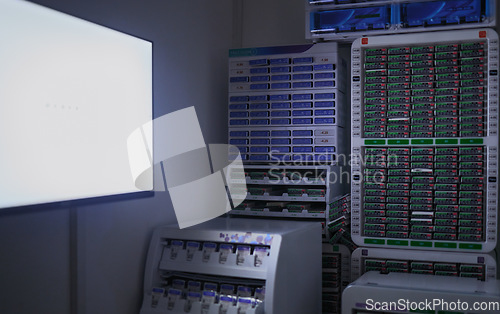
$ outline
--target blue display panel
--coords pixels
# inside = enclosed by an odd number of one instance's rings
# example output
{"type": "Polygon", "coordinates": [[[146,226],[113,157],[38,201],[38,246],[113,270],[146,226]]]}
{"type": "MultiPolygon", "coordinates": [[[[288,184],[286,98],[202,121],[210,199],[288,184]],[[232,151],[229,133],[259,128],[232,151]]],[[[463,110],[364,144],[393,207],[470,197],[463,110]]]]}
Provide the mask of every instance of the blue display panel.
{"type": "Polygon", "coordinates": [[[486,6],[488,2],[483,0],[456,0],[452,1],[433,1],[427,2],[405,3],[401,5],[402,18],[402,22],[405,27],[434,26],[465,23],[478,23],[483,21],[487,18],[486,14],[487,10],[486,6]]]}

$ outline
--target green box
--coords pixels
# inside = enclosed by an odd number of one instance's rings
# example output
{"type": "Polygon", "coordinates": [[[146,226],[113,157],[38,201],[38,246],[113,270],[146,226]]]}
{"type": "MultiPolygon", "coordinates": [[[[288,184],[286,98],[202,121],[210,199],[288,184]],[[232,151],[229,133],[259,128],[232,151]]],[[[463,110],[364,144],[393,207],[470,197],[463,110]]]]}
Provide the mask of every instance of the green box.
{"type": "Polygon", "coordinates": [[[385,244],[385,240],[383,239],[374,239],[366,238],[368,239],[364,239],[364,243],[367,244],[383,244],[381,245],[385,244]]]}
{"type": "Polygon", "coordinates": [[[433,139],[412,139],[411,142],[411,144],[416,145],[432,145],[433,143],[433,139]]]}

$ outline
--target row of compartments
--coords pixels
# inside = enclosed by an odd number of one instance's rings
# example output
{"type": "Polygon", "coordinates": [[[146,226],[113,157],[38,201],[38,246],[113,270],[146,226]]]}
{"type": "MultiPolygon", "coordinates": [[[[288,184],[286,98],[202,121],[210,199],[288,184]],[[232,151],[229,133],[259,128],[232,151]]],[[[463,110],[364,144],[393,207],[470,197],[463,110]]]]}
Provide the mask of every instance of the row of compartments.
{"type": "MultiPolygon", "coordinates": [[[[273,67],[269,68],[255,68],[247,70],[242,70],[238,69],[235,74],[240,76],[230,76],[230,83],[262,82],[283,81],[305,81],[330,79],[332,80],[336,78],[335,72],[302,73],[300,74],[283,74],[267,75],[267,73],[283,73],[290,72],[290,68],[284,69],[281,67],[273,67]],[[249,74],[255,74],[253,75],[247,75],[249,74]]],[[[312,71],[312,66],[308,66],[305,71],[303,67],[293,67],[291,71],[295,72],[312,71]]]]}
{"type": "Polygon", "coordinates": [[[230,118],[255,118],[278,117],[302,117],[325,116],[333,116],[337,113],[335,109],[316,109],[314,110],[285,110],[263,111],[232,111],[228,114],[230,118]]]}
{"type": "Polygon", "coordinates": [[[293,146],[252,146],[248,147],[246,146],[238,145],[239,153],[270,153],[274,154],[279,153],[277,154],[284,153],[320,153],[331,154],[336,152],[335,146],[293,146]]]}
{"type": "Polygon", "coordinates": [[[372,48],[364,49],[365,58],[365,62],[374,62],[387,61],[391,62],[400,61],[411,61],[442,59],[455,59],[463,57],[468,58],[473,56],[467,55],[472,51],[476,51],[484,54],[484,50],[486,47],[486,43],[482,41],[478,42],[471,42],[459,44],[451,44],[432,46],[434,45],[407,47],[383,48],[372,48]]]}
{"type": "Polygon", "coordinates": [[[488,81],[484,79],[486,73],[482,72],[468,72],[437,75],[435,76],[428,72],[427,77],[415,76],[366,76],[365,79],[364,90],[411,90],[438,89],[434,91],[434,95],[453,93],[457,94],[460,92],[441,90],[439,89],[456,88],[462,87],[463,88],[477,86],[486,86],[488,81]]]}
{"type": "MultiPolygon", "coordinates": [[[[390,84],[381,83],[377,84],[367,84],[365,90],[365,97],[402,97],[415,96],[454,95],[477,94],[485,94],[486,88],[482,86],[465,87],[457,88],[456,87],[450,88],[443,88],[411,89],[407,89],[406,86],[409,83],[402,83],[390,84]],[[393,85],[391,90],[385,90],[389,85],[393,85]]],[[[445,102],[446,101],[451,101],[446,98],[445,102]]],[[[454,81],[449,81],[454,84],[454,81]]]]}
{"type": "MultiPolygon", "coordinates": [[[[440,67],[412,67],[412,62],[407,66],[401,68],[385,68],[389,65],[386,63],[376,63],[364,64],[364,69],[363,74],[365,78],[365,82],[372,83],[405,83],[412,82],[416,83],[421,82],[440,82],[461,80],[474,79],[482,79],[488,71],[486,58],[481,57],[477,58],[466,58],[460,59],[460,65],[456,65],[440,67]]],[[[491,70],[488,75],[495,76],[499,75],[497,70],[491,70]]],[[[356,75],[353,78],[353,82],[357,82],[361,81],[361,77],[356,75]]],[[[395,67],[395,65],[390,66],[395,67]]]]}
{"type": "Polygon", "coordinates": [[[317,188],[299,187],[295,186],[293,187],[275,186],[271,187],[267,186],[251,186],[247,188],[247,190],[249,195],[266,196],[275,196],[306,197],[325,197],[326,193],[326,188],[317,188]]]}
{"type": "Polygon", "coordinates": [[[365,147],[364,151],[366,155],[390,155],[388,156],[397,155],[440,155],[478,155],[486,153],[486,147],[482,146],[459,146],[453,147],[413,147],[409,148],[403,147],[365,147]]]}
{"type": "Polygon", "coordinates": [[[482,235],[468,234],[463,234],[437,233],[423,233],[400,231],[394,231],[372,230],[364,230],[363,232],[364,236],[369,237],[397,238],[402,239],[429,240],[461,241],[470,242],[482,242],[484,238],[482,235]]]}
{"type": "Polygon", "coordinates": [[[364,196],[363,199],[365,203],[377,203],[400,204],[418,204],[429,205],[433,204],[438,205],[479,205],[483,204],[482,191],[471,191],[469,195],[474,197],[466,198],[458,198],[458,203],[456,198],[444,198],[422,197],[395,196],[364,196]]]}
{"type": "MultiPolygon", "coordinates": [[[[453,170],[458,169],[464,170],[475,169],[479,170],[484,169],[485,163],[483,162],[445,162],[447,161],[439,162],[407,162],[399,161],[397,162],[367,162],[363,165],[368,169],[399,169],[406,170],[411,169],[413,172],[423,176],[433,175],[433,170],[444,170],[449,169],[453,170]]],[[[378,180],[379,173],[374,173],[374,180],[378,180]]],[[[444,174],[447,172],[443,171],[439,172],[444,174]]],[[[451,171],[449,176],[453,176],[451,171]]]]}
{"type": "Polygon", "coordinates": [[[364,49],[365,56],[390,55],[419,54],[428,53],[435,53],[450,52],[466,50],[465,51],[480,49],[485,49],[485,42],[480,41],[478,42],[467,42],[459,44],[455,44],[433,45],[431,44],[427,45],[407,46],[399,47],[383,48],[385,47],[377,48],[370,48],[364,49]]]}
{"type": "Polygon", "coordinates": [[[301,213],[312,213],[323,214],[325,211],[325,207],[320,204],[316,204],[295,202],[283,202],[249,201],[245,201],[236,207],[235,210],[248,210],[256,212],[261,212],[265,211],[274,212],[301,213]]]}
{"type": "Polygon", "coordinates": [[[390,217],[401,218],[410,217],[410,213],[414,211],[422,212],[423,211],[448,212],[477,213],[483,213],[485,209],[482,204],[454,205],[424,204],[419,204],[415,203],[409,204],[381,203],[366,203],[362,204],[364,209],[363,213],[365,217],[390,217]]]}
{"type": "MultiPolygon", "coordinates": [[[[295,163],[323,162],[328,162],[326,163],[334,162],[338,159],[335,154],[328,153],[308,154],[295,154],[281,153],[271,152],[267,154],[248,154],[244,153],[240,155],[242,160],[252,162],[267,162],[271,161],[276,162],[285,162],[292,161],[295,163]]],[[[245,147],[240,149],[245,150],[245,147]]]]}
{"type": "MultiPolygon", "coordinates": [[[[436,53],[436,59],[435,61],[432,54],[428,54],[418,55],[418,61],[410,61],[412,56],[406,55],[392,56],[393,61],[391,63],[391,56],[375,56],[365,58],[364,66],[365,70],[388,69],[420,69],[415,73],[429,73],[423,69],[433,68],[434,73],[450,73],[461,72],[484,71],[485,67],[481,63],[471,64],[473,62],[479,62],[479,60],[469,60],[472,58],[465,58],[461,59],[458,52],[449,52],[447,53],[438,53],[441,55],[453,54],[453,58],[439,59],[438,58],[436,53]],[[451,71],[449,67],[457,68],[451,71]],[[463,64],[461,60],[465,60],[463,64]]],[[[481,51],[463,51],[460,54],[467,54],[471,57],[484,57],[484,51],[480,50],[481,51]]]]}
{"type": "Polygon", "coordinates": [[[238,177],[244,176],[246,180],[269,181],[274,181],[274,182],[283,180],[287,181],[291,181],[291,183],[299,182],[303,181],[305,183],[316,184],[314,183],[324,184],[327,176],[326,170],[322,169],[313,169],[315,168],[307,169],[272,169],[255,169],[243,171],[242,172],[232,170],[231,174],[235,173],[235,176],[230,176],[231,179],[238,177]]]}
{"type": "MultiPolygon", "coordinates": [[[[487,11],[487,7],[484,0],[469,1],[465,10],[462,1],[451,0],[447,1],[413,1],[406,3],[384,2],[378,5],[360,6],[349,8],[323,7],[311,7],[310,18],[310,33],[318,34],[358,32],[396,28],[410,28],[455,25],[474,24],[488,21],[488,17],[491,13],[487,11]],[[430,16],[429,11],[434,12],[430,16]]],[[[343,4],[356,2],[343,0],[312,0],[310,4],[343,4]]]]}
{"type": "Polygon", "coordinates": [[[263,306],[261,301],[250,298],[242,298],[244,297],[235,298],[231,296],[223,296],[217,297],[214,291],[193,292],[189,292],[186,298],[181,298],[179,290],[173,289],[169,289],[166,294],[162,295],[161,288],[153,289],[152,294],[145,297],[141,314],[168,313],[193,313],[216,314],[255,314],[261,312],[263,306]]]}
{"type": "Polygon", "coordinates": [[[425,103],[421,104],[417,103],[411,104],[387,104],[383,103],[373,104],[368,104],[363,105],[363,109],[365,112],[372,111],[387,111],[391,112],[395,111],[397,112],[404,111],[411,112],[415,111],[436,110],[452,110],[481,109],[485,108],[485,101],[468,101],[466,102],[430,103],[425,103]]]}
{"type": "MultiPolygon", "coordinates": [[[[229,101],[230,105],[229,109],[244,109],[241,107],[231,107],[233,103],[237,103],[245,105],[245,103],[252,102],[262,103],[263,102],[269,101],[273,102],[274,101],[278,102],[294,100],[294,101],[317,100],[322,100],[335,99],[335,93],[329,92],[325,92],[311,91],[310,93],[290,94],[268,94],[246,95],[234,95],[230,96],[229,101]]],[[[260,106],[254,109],[262,109],[260,106]]]]}
{"type": "Polygon", "coordinates": [[[293,89],[324,88],[332,88],[336,87],[336,82],[333,80],[324,80],[320,81],[304,81],[289,83],[288,82],[282,83],[252,83],[254,84],[239,83],[238,86],[232,86],[235,90],[239,91],[248,90],[274,90],[293,89]]]}
{"type": "Polygon", "coordinates": [[[283,102],[264,103],[238,104],[230,104],[229,107],[230,112],[237,110],[265,110],[269,109],[276,110],[288,109],[292,108],[297,109],[314,108],[326,108],[330,107],[334,108],[336,104],[334,100],[323,100],[321,101],[305,101],[283,102]]]}
{"type": "MultiPolygon", "coordinates": [[[[414,174],[421,176],[430,176],[435,175],[435,170],[444,170],[442,171],[437,171],[442,175],[451,177],[456,176],[455,172],[445,170],[480,170],[484,169],[485,163],[483,162],[453,162],[449,161],[437,162],[439,161],[431,162],[404,162],[402,157],[396,162],[383,162],[379,161],[371,162],[365,162],[364,166],[367,169],[373,170],[369,177],[365,177],[365,180],[371,182],[378,182],[378,180],[384,176],[379,172],[377,172],[378,169],[387,169],[392,170],[394,169],[409,170],[414,174]]],[[[404,176],[408,171],[392,172],[395,177],[399,175],[395,173],[401,173],[400,175],[404,176]]],[[[474,174],[474,171],[469,172],[474,174]]]]}
{"type": "Polygon", "coordinates": [[[478,49],[476,50],[469,50],[457,52],[443,52],[432,54],[418,54],[416,59],[412,59],[412,56],[407,54],[388,56],[382,55],[366,56],[363,62],[365,70],[384,69],[411,69],[436,68],[436,73],[444,73],[474,71],[475,69],[471,70],[471,68],[459,69],[452,71],[448,71],[440,68],[465,66],[483,64],[485,57],[487,53],[484,49],[478,49]]]}
{"type": "MultiPolygon", "coordinates": [[[[447,148],[440,149],[436,149],[445,152],[449,152],[449,154],[415,154],[398,154],[394,153],[382,154],[369,154],[369,150],[365,150],[364,161],[366,163],[374,163],[372,162],[386,163],[385,165],[381,164],[381,166],[387,166],[387,163],[414,162],[477,162],[484,161],[485,156],[481,149],[479,150],[476,149],[462,150],[459,155],[459,149],[455,148],[445,149],[447,148]],[[475,154],[465,153],[467,152],[479,152],[475,154]]],[[[407,149],[408,153],[409,149],[407,149]]]]}
{"type": "Polygon", "coordinates": [[[323,272],[322,275],[322,288],[325,289],[325,288],[330,289],[340,289],[342,285],[341,277],[341,273],[335,272],[323,272]]]}
{"type": "Polygon", "coordinates": [[[395,260],[373,259],[364,259],[364,272],[371,271],[379,271],[384,273],[395,272],[406,272],[433,275],[454,276],[476,278],[483,281],[486,279],[485,274],[485,270],[486,266],[483,264],[472,264],[450,263],[445,263],[425,261],[395,260]]]}
{"type": "MultiPolygon", "coordinates": [[[[305,125],[333,125],[337,123],[336,117],[329,117],[327,118],[296,118],[290,119],[286,118],[266,119],[229,119],[229,125],[232,126],[269,126],[305,125]]],[[[334,116],[334,109],[329,110],[334,116]]]]}
{"type": "MultiPolygon", "coordinates": [[[[467,87],[467,90],[471,93],[457,95],[417,96],[411,96],[406,94],[407,91],[392,91],[380,90],[364,91],[364,104],[404,104],[437,103],[452,103],[460,101],[482,101],[486,99],[486,95],[482,92],[486,89],[482,87],[467,87]],[[405,95],[398,96],[389,96],[390,93],[397,94],[403,92],[405,95]]],[[[430,90],[418,90],[426,93],[430,90]]]]}
{"type": "Polygon", "coordinates": [[[427,132],[366,132],[363,134],[364,138],[431,138],[462,137],[484,137],[486,132],[482,131],[459,131],[461,132],[453,131],[427,132]]]}
{"type": "MultiPolygon", "coordinates": [[[[480,189],[461,189],[459,192],[455,185],[441,185],[433,190],[429,190],[427,186],[422,187],[418,185],[411,186],[412,190],[410,190],[410,185],[405,183],[405,189],[396,190],[390,189],[364,189],[363,194],[365,196],[377,196],[400,197],[411,197],[410,203],[417,204],[428,204],[451,205],[458,205],[458,198],[475,198],[480,199],[483,195],[483,191],[480,189]]],[[[374,188],[378,188],[378,186],[370,186],[374,188]]]]}
{"type": "Polygon", "coordinates": [[[258,267],[265,266],[270,250],[270,246],[250,245],[224,243],[206,242],[175,240],[164,240],[164,248],[162,262],[168,263],[169,261],[182,262],[202,263],[221,264],[232,264],[250,267],[258,267]]]}

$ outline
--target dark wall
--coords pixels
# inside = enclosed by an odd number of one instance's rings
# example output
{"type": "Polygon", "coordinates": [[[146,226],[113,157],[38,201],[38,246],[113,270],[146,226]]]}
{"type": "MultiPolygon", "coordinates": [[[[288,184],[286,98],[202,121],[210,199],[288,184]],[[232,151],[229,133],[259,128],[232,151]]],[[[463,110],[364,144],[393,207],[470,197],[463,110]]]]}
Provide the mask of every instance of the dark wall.
{"type": "MultiPolygon", "coordinates": [[[[145,258],[152,230],[157,226],[176,222],[168,192],[158,192],[151,198],[120,201],[75,207],[63,205],[53,208],[18,212],[12,211],[0,211],[0,314],[67,314],[77,307],[77,313],[101,314],[138,314],[142,299],[143,277],[145,258]]],[[[205,1],[201,0],[183,1],[152,1],[88,0],[84,1],[36,0],[34,2],[153,42],[154,74],[154,112],[156,117],[190,106],[195,106],[207,143],[222,143],[227,141],[227,116],[226,112],[227,84],[227,52],[232,42],[232,0],[205,1]]],[[[162,134],[155,134],[155,145],[162,145],[162,134]]]]}

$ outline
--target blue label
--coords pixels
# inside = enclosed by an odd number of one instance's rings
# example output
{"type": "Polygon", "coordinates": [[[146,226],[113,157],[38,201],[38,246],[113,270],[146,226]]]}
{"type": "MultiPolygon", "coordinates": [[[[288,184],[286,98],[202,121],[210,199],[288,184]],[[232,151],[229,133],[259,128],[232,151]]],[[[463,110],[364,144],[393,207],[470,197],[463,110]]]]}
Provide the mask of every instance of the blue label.
{"type": "Polygon", "coordinates": [[[286,110],[284,111],[275,111],[271,112],[271,116],[274,117],[286,117],[290,116],[290,111],[286,110]]]}
{"type": "Polygon", "coordinates": [[[244,110],[248,109],[248,104],[231,104],[230,106],[229,104],[229,109],[234,110],[244,110]]]}
{"type": "Polygon", "coordinates": [[[291,123],[290,120],[291,119],[271,119],[271,124],[274,125],[289,125],[291,123]]]}
{"type": "Polygon", "coordinates": [[[251,139],[250,142],[250,144],[255,145],[267,145],[271,142],[270,141],[269,139],[251,139]]]}
{"type": "Polygon", "coordinates": [[[293,132],[293,136],[312,136],[312,131],[310,130],[294,130],[293,132]]]}
{"type": "Polygon", "coordinates": [[[425,24],[431,25],[450,24],[458,24],[462,18],[474,22],[480,21],[483,15],[481,7],[482,7],[481,0],[457,0],[455,1],[442,1],[422,2],[402,4],[402,11],[403,23],[412,26],[421,26],[425,24]]]}
{"type": "Polygon", "coordinates": [[[231,131],[230,134],[231,137],[248,137],[249,132],[245,131],[231,131]]]}
{"type": "Polygon", "coordinates": [[[315,79],[334,79],[335,77],[335,73],[331,72],[327,73],[315,73],[315,79]]]}
{"type": "Polygon", "coordinates": [[[246,139],[230,139],[229,143],[232,145],[244,145],[248,144],[248,140],[246,139]]]}
{"type": "Polygon", "coordinates": [[[250,133],[252,137],[267,137],[271,134],[270,133],[269,131],[251,131],[251,133],[250,133]]]}
{"type": "Polygon", "coordinates": [[[253,117],[267,117],[269,116],[269,112],[267,111],[257,111],[253,112],[250,112],[250,116],[253,117]]]}
{"type": "Polygon", "coordinates": [[[273,75],[272,77],[271,75],[271,80],[273,81],[277,81],[290,80],[290,75],[273,75]]]}
{"type": "Polygon", "coordinates": [[[293,119],[292,123],[295,124],[303,125],[308,124],[312,124],[312,119],[296,118],[294,119],[293,119]]]}
{"type": "Polygon", "coordinates": [[[314,70],[317,71],[332,70],[336,69],[335,68],[333,64],[318,64],[314,65],[314,70]]]}
{"type": "Polygon", "coordinates": [[[312,86],[312,82],[294,82],[293,85],[294,88],[311,88],[312,86]]]}
{"type": "Polygon", "coordinates": [[[281,103],[273,103],[271,104],[271,108],[276,109],[287,109],[291,107],[291,104],[288,102],[283,102],[281,103]]]}
{"type": "Polygon", "coordinates": [[[269,72],[268,68],[252,68],[254,69],[250,69],[250,73],[253,74],[262,74],[267,73],[269,72]]]}
{"type": "Polygon", "coordinates": [[[230,112],[230,117],[233,118],[243,118],[248,116],[248,112],[230,112]]]}
{"type": "Polygon", "coordinates": [[[251,66],[266,65],[268,64],[268,60],[266,59],[256,59],[254,60],[250,60],[249,63],[251,66]]]}
{"type": "Polygon", "coordinates": [[[267,155],[250,155],[249,160],[260,161],[264,161],[269,159],[269,156],[267,155]]]}
{"type": "Polygon", "coordinates": [[[248,96],[231,96],[230,99],[231,102],[245,102],[249,100],[248,96]]]}
{"type": "Polygon", "coordinates": [[[260,95],[256,96],[250,96],[249,99],[251,101],[267,101],[267,95],[260,95]]]}
{"type": "Polygon", "coordinates": [[[331,124],[335,123],[335,119],[333,118],[315,118],[315,124],[331,124]]]}
{"type": "Polygon", "coordinates": [[[287,160],[291,160],[291,156],[287,154],[283,155],[284,154],[272,154],[272,159],[275,160],[281,160],[285,161],[287,160]]]}
{"type": "Polygon", "coordinates": [[[329,110],[315,110],[315,115],[318,116],[328,116],[333,115],[335,114],[335,110],[333,109],[329,110]]]}
{"type": "Polygon", "coordinates": [[[271,89],[289,89],[290,87],[290,83],[272,83],[271,85],[271,89]]]}
{"type": "Polygon", "coordinates": [[[269,151],[269,147],[250,147],[250,152],[253,153],[267,153],[269,151]]]}
{"type": "Polygon", "coordinates": [[[269,76],[265,75],[267,76],[252,76],[250,79],[251,82],[255,82],[270,81],[269,76]]]}
{"type": "Polygon", "coordinates": [[[311,155],[307,155],[301,154],[303,155],[293,155],[293,160],[297,160],[306,161],[314,160],[314,157],[311,155]]]}
{"type": "Polygon", "coordinates": [[[271,69],[271,73],[286,73],[290,72],[290,67],[272,67],[271,69]]]}
{"type": "Polygon", "coordinates": [[[310,74],[294,74],[293,77],[294,80],[308,80],[312,79],[312,75],[310,74]]]}
{"type": "Polygon", "coordinates": [[[298,146],[296,146],[298,147],[293,147],[293,152],[297,152],[302,153],[312,152],[313,150],[313,148],[311,147],[304,146],[306,147],[298,146]]]}
{"type": "Polygon", "coordinates": [[[335,147],[315,147],[315,152],[320,153],[331,153],[335,152],[335,147]]]}
{"type": "Polygon", "coordinates": [[[318,93],[316,94],[315,95],[315,99],[333,99],[335,98],[335,94],[333,93],[318,93]]]}
{"type": "Polygon", "coordinates": [[[242,82],[248,82],[248,77],[244,76],[246,77],[230,77],[230,81],[231,83],[242,82]]]}
{"type": "Polygon", "coordinates": [[[308,72],[312,71],[313,67],[311,66],[294,66],[293,68],[293,72],[301,72],[310,71],[308,72]]]}
{"type": "Polygon", "coordinates": [[[288,58],[278,58],[276,59],[270,59],[270,64],[273,65],[284,64],[288,64],[290,63],[290,59],[288,58]]]}
{"type": "Polygon", "coordinates": [[[248,120],[244,119],[245,120],[237,119],[230,119],[230,125],[248,125],[248,120]]]}
{"type": "Polygon", "coordinates": [[[267,119],[254,119],[250,121],[250,124],[253,125],[267,125],[269,124],[269,120],[267,119]]]}
{"type": "Polygon", "coordinates": [[[278,130],[280,131],[271,131],[271,136],[276,137],[286,137],[290,136],[291,131],[284,131],[278,130]]]}
{"type": "Polygon", "coordinates": [[[281,94],[279,95],[270,95],[269,97],[271,101],[282,100],[288,100],[290,99],[290,95],[288,94],[281,94]]]}
{"type": "Polygon", "coordinates": [[[293,100],[308,100],[312,99],[312,94],[294,94],[292,97],[293,100]]]}
{"type": "Polygon", "coordinates": [[[244,153],[248,152],[248,147],[242,146],[237,146],[238,149],[240,153],[244,153]]]}
{"type": "Polygon", "coordinates": [[[293,108],[312,108],[312,102],[296,102],[294,103],[293,104],[293,108]]]}
{"type": "Polygon", "coordinates": [[[333,156],[331,154],[328,154],[324,155],[314,155],[314,160],[319,161],[329,161],[334,160],[333,156]]]}
{"type": "Polygon", "coordinates": [[[312,110],[294,110],[293,112],[293,116],[312,116],[312,110]]]}
{"type": "Polygon", "coordinates": [[[310,138],[294,138],[293,140],[293,144],[297,145],[312,144],[312,139],[310,138]]]}
{"type": "Polygon", "coordinates": [[[265,103],[258,103],[254,104],[250,104],[250,109],[259,109],[259,110],[263,109],[267,109],[269,108],[269,104],[265,103]]]}
{"type": "Polygon", "coordinates": [[[319,101],[315,102],[315,107],[319,108],[328,107],[334,107],[335,103],[334,101],[319,101]]]}
{"type": "Polygon", "coordinates": [[[275,138],[271,139],[271,144],[276,145],[286,145],[290,144],[290,139],[284,138],[275,138]]]}
{"type": "Polygon", "coordinates": [[[333,87],[335,86],[335,82],[333,81],[316,81],[315,83],[315,87],[333,87]]]}
{"type": "Polygon", "coordinates": [[[251,84],[250,87],[251,90],[268,89],[269,89],[269,84],[251,84]]]}
{"type": "Polygon", "coordinates": [[[271,151],[281,153],[286,153],[290,152],[290,147],[283,147],[279,146],[281,147],[271,147],[271,151]]]}
{"type": "Polygon", "coordinates": [[[293,61],[294,64],[301,63],[311,63],[313,62],[313,58],[311,57],[297,57],[299,58],[294,58],[293,61]]]}
{"type": "Polygon", "coordinates": [[[200,243],[196,242],[188,242],[187,245],[189,247],[198,248],[200,245],[200,243]]]}

